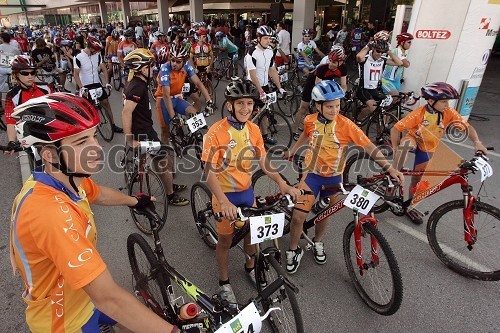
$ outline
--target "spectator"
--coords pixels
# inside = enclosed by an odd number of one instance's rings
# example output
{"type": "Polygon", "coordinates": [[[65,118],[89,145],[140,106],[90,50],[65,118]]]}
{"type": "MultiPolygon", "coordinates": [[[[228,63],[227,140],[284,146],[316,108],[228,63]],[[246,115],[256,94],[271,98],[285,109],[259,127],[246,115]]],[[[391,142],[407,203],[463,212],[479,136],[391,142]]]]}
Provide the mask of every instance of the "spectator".
{"type": "Polygon", "coordinates": [[[283,22],[278,22],[276,30],[279,42],[278,48],[279,56],[278,54],[275,59],[277,67],[285,63],[289,62],[288,56],[290,55],[290,34],[287,30],[283,22]]]}

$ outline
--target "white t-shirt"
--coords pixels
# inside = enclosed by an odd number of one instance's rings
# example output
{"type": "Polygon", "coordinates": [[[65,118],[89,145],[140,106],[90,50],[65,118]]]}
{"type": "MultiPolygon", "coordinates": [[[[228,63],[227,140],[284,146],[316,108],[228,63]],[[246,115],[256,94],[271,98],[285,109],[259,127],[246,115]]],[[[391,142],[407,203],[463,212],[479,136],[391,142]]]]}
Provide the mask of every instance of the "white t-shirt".
{"type": "Polygon", "coordinates": [[[14,47],[14,48],[19,49],[19,43],[13,38],[11,39],[9,44],[14,47]]]}
{"type": "Polygon", "coordinates": [[[259,47],[261,46],[250,47],[247,54],[244,59],[245,65],[247,72],[247,79],[251,80],[250,74],[250,70],[256,70],[256,76],[258,79],[261,86],[267,86],[269,79],[269,69],[274,66],[274,54],[273,50],[269,47],[264,50],[259,47]]]}
{"type": "Polygon", "coordinates": [[[74,57],[73,62],[74,68],[80,68],[79,76],[81,81],[84,86],[97,83],[101,83],[100,79],[99,74],[100,65],[102,62],[101,54],[99,53],[92,55],[87,54],[83,49],[78,55],[74,57]]]}
{"type": "Polygon", "coordinates": [[[290,34],[287,30],[283,29],[282,29],[278,32],[279,44],[279,48],[287,55],[291,54],[290,53],[290,34]]]}
{"type": "Polygon", "coordinates": [[[385,64],[386,61],[382,57],[375,61],[372,56],[372,51],[368,51],[370,52],[365,56],[365,60],[361,63],[359,65],[361,82],[360,83],[361,86],[366,89],[377,89],[378,84],[381,79],[385,64]]]}
{"type": "Polygon", "coordinates": [[[135,29],[136,38],[142,38],[143,36],[143,27],[141,26],[136,26],[135,29]]]}

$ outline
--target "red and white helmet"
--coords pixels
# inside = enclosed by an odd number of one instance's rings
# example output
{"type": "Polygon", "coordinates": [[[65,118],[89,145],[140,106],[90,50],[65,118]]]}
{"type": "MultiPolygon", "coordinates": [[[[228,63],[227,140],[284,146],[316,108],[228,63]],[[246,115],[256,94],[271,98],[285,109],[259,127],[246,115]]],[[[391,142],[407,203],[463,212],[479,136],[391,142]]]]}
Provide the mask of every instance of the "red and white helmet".
{"type": "Polygon", "coordinates": [[[87,41],[87,45],[88,47],[93,49],[96,51],[100,51],[103,49],[103,45],[102,44],[99,40],[99,39],[92,37],[88,37],[87,41]]]}
{"type": "Polygon", "coordinates": [[[92,128],[99,124],[99,116],[94,106],[90,104],[87,100],[81,97],[66,93],[54,93],[40,97],[31,99],[15,108],[12,117],[17,120],[16,127],[17,137],[22,146],[26,148],[38,143],[52,143],[92,128]]]}
{"type": "Polygon", "coordinates": [[[345,51],[343,47],[339,45],[333,45],[330,52],[328,55],[329,60],[333,62],[336,61],[342,61],[344,60],[346,56],[345,51]]]}
{"type": "Polygon", "coordinates": [[[36,69],[36,66],[33,61],[32,58],[26,55],[16,55],[10,62],[10,63],[12,70],[25,70],[36,69]]]}
{"type": "Polygon", "coordinates": [[[374,35],[374,40],[382,39],[383,40],[387,42],[389,42],[389,41],[391,37],[389,31],[386,30],[382,30],[378,32],[374,35]]]}
{"type": "Polygon", "coordinates": [[[163,46],[157,50],[157,59],[159,64],[162,64],[167,62],[168,61],[169,53],[169,48],[166,44],[165,46],[163,46]]]}
{"type": "Polygon", "coordinates": [[[400,45],[407,41],[412,40],[414,39],[413,35],[409,33],[403,33],[396,36],[398,46],[399,45],[400,45]]]}
{"type": "Polygon", "coordinates": [[[438,101],[439,100],[444,100],[457,99],[459,98],[459,94],[455,88],[451,85],[445,82],[437,82],[428,84],[421,88],[421,94],[424,99],[430,99],[438,101]]]}

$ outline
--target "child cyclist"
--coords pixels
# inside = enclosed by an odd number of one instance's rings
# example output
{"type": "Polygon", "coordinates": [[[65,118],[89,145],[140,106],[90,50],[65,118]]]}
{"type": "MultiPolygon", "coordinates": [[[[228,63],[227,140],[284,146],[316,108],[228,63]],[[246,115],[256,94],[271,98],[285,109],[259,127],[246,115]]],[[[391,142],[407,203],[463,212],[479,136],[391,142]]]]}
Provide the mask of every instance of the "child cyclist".
{"type": "MultiPolygon", "coordinates": [[[[290,194],[294,199],[300,194],[299,190],[288,185],[286,183],[266,158],[263,138],[258,126],[250,121],[251,116],[256,108],[256,103],[261,99],[256,86],[251,81],[238,78],[229,83],[225,91],[226,103],[230,115],[211,126],[204,139],[202,160],[207,163],[205,167],[208,185],[213,193],[212,204],[215,212],[221,212],[223,216],[222,222],[217,223],[218,241],[216,249],[216,257],[219,269],[219,284],[221,297],[231,303],[236,304],[235,295],[229,282],[228,271],[228,260],[234,226],[231,222],[237,219],[237,206],[241,205],[248,206],[254,206],[254,195],[251,185],[252,161],[257,160],[260,166],[279,186],[281,192],[290,194]]],[[[251,256],[255,254],[255,246],[250,245],[249,233],[244,241],[245,252],[251,256]]],[[[245,269],[251,278],[253,273],[254,259],[246,260],[245,269]]]]}
{"type": "MultiPolygon", "coordinates": [[[[414,150],[415,154],[414,171],[424,171],[428,163],[436,149],[441,138],[449,125],[466,132],[469,138],[473,141],[475,151],[480,151],[486,154],[487,150],[480,141],[476,131],[471,125],[464,121],[458,112],[454,109],[449,107],[448,101],[459,97],[458,93],[453,86],[444,82],[435,82],[424,86],[421,90],[421,96],[427,100],[427,104],[416,109],[410,113],[391,128],[391,141],[395,152],[394,157],[394,168],[399,171],[404,164],[408,150],[414,150]],[[407,132],[407,134],[400,140],[400,133],[407,132]]],[[[416,209],[407,209],[406,214],[414,224],[422,224],[423,222],[421,215],[416,209]]],[[[421,178],[412,176],[409,196],[412,197],[415,187],[421,178]]]]}
{"type": "MultiPolygon", "coordinates": [[[[366,136],[360,128],[347,118],[339,114],[340,108],[340,99],[344,97],[344,92],[337,82],[330,80],[324,80],[315,85],[312,91],[312,98],[319,113],[308,115],[304,120],[304,130],[293,148],[284,154],[285,159],[295,155],[299,149],[307,143],[309,144],[305,157],[306,171],[298,186],[299,189],[315,193],[299,197],[293,211],[290,236],[290,249],[286,252],[287,262],[286,271],[291,274],[295,273],[299,267],[303,252],[298,243],[303,229],[303,224],[319,193],[321,198],[329,196],[333,205],[335,191],[321,190],[322,185],[336,185],[342,183],[342,173],[344,168],[348,145],[352,143],[363,148],[368,154],[374,158],[384,171],[399,182],[403,182],[403,175],[391,166],[384,156],[366,136]]],[[[315,261],[320,265],[326,263],[326,257],[322,240],[328,224],[328,218],[316,225],[313,250],[315,261]]]]}

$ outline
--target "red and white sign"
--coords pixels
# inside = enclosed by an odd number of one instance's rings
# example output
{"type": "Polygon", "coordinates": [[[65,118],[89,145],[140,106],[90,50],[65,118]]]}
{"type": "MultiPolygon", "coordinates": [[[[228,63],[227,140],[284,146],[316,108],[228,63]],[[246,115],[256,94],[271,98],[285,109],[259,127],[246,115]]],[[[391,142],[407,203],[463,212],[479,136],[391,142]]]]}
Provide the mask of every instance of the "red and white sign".
{"type": "Polygon", "coordinates": [[[451,32],[447,30],[417,30],[415,34],[416,38],[427,39],[447,39],[451,36],[451,32]]]}
{"type": "Polygon", "coordinates": [[[485,30],[489,28],[489,25],[491,21],[491,18],[482,18],[480,24],[479,29],[483,29],[485,30]]]}

